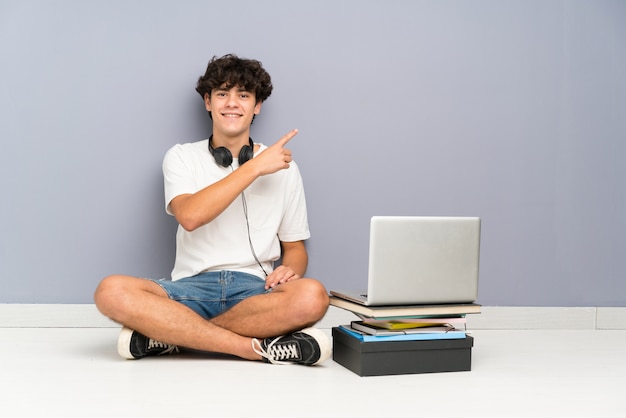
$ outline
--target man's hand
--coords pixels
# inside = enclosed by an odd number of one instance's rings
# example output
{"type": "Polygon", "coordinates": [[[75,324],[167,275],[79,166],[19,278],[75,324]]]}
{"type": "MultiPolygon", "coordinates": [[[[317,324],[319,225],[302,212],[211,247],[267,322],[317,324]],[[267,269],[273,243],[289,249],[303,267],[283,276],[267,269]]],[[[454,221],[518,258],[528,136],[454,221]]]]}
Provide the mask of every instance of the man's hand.
{"type": "Polygon", "coordinates": [[[296,128],[282,137],[274,144],[266,149],[255,157],[252,161],[258,164],[260,175],[264,175],[271,174],[280,170],[289,168],[289,164],[292,160],[291,151],[284,146],[299,132],[296,128]]]}
{"type": "Polygon", "coordinates": [[[291,268],[281,265],[266,277],[265,290],[269,289],[281,284],[300,278],[300,276],[294,272],[291,268]]]}

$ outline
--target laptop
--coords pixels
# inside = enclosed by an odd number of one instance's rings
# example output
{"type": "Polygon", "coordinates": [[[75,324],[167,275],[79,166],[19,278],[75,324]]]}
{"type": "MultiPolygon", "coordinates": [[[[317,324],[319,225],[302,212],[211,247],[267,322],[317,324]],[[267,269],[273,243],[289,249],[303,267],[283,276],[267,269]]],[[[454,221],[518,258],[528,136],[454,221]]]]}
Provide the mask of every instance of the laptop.
{"type": "Polygon", "coordinates": [[[329,291],[332,296],[368,306],[409,305],[456,304],[474,303],[477,299],[480,243],[480,217],[430,217],[408,216],[373,216],[370,223],[369,261],[367,291],[329,291]]]}

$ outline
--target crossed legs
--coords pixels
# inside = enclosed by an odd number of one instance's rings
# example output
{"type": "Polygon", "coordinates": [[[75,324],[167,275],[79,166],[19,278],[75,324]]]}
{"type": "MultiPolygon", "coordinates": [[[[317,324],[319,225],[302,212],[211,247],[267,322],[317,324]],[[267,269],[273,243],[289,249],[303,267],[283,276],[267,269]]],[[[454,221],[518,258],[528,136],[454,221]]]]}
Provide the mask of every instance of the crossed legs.
{"type": "Polygon", "coordinates": [[[290,281],[275,288],[273,292],[249,297],[225,312],[209,320],[205,319],[188,307],[169,298],[165,291],[153,281],[129,276],[115,275],[104,279],[96,290],[94,299],[99,310],[109,318],[148,337],[165,343],[193,349],[231,354],[248,360],[260,360],[261,356],[252,349],[252,339],[279,336],[311,326],[323,317],[328,307],[329,299],[326,291],[321,283],[313,279],[301,279],[290,281]]]}

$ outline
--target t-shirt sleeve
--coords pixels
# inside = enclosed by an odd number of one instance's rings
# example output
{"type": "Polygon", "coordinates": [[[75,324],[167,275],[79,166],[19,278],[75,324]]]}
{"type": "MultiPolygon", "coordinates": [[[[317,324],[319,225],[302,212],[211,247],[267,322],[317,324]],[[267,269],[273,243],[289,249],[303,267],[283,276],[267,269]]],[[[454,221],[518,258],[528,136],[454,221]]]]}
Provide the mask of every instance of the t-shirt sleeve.
{"type": "Polygon", "coordinates": [[[164,179],[164,187],[165,209],[168,214],[173,215],[170,209],[170,203],[176,197],[183,194],[192,194],[197,191],[194,179],[190,169],[185,161],[183,145],[177,144],[170,149],[164,156],[162,167],[164,179]]]}

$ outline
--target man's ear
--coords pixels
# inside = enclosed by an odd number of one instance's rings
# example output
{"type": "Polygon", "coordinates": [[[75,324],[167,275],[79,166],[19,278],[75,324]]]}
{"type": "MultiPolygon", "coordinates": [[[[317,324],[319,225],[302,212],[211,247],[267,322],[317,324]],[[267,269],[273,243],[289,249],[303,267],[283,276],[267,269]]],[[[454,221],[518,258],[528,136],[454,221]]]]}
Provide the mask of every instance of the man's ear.
{"type": "Polygon", "coordinates": [[[258,101],[255,106],[254,110],[254,114],[257,115],[260,113],[262,102],[260,101],[258,101]]]}
{"type": "Polygon", "coordinates": [[[211,110],[210,95],[209,93],[205,93],[204,96],[204,100],[206,109],[209,113],[211,110]]]}

